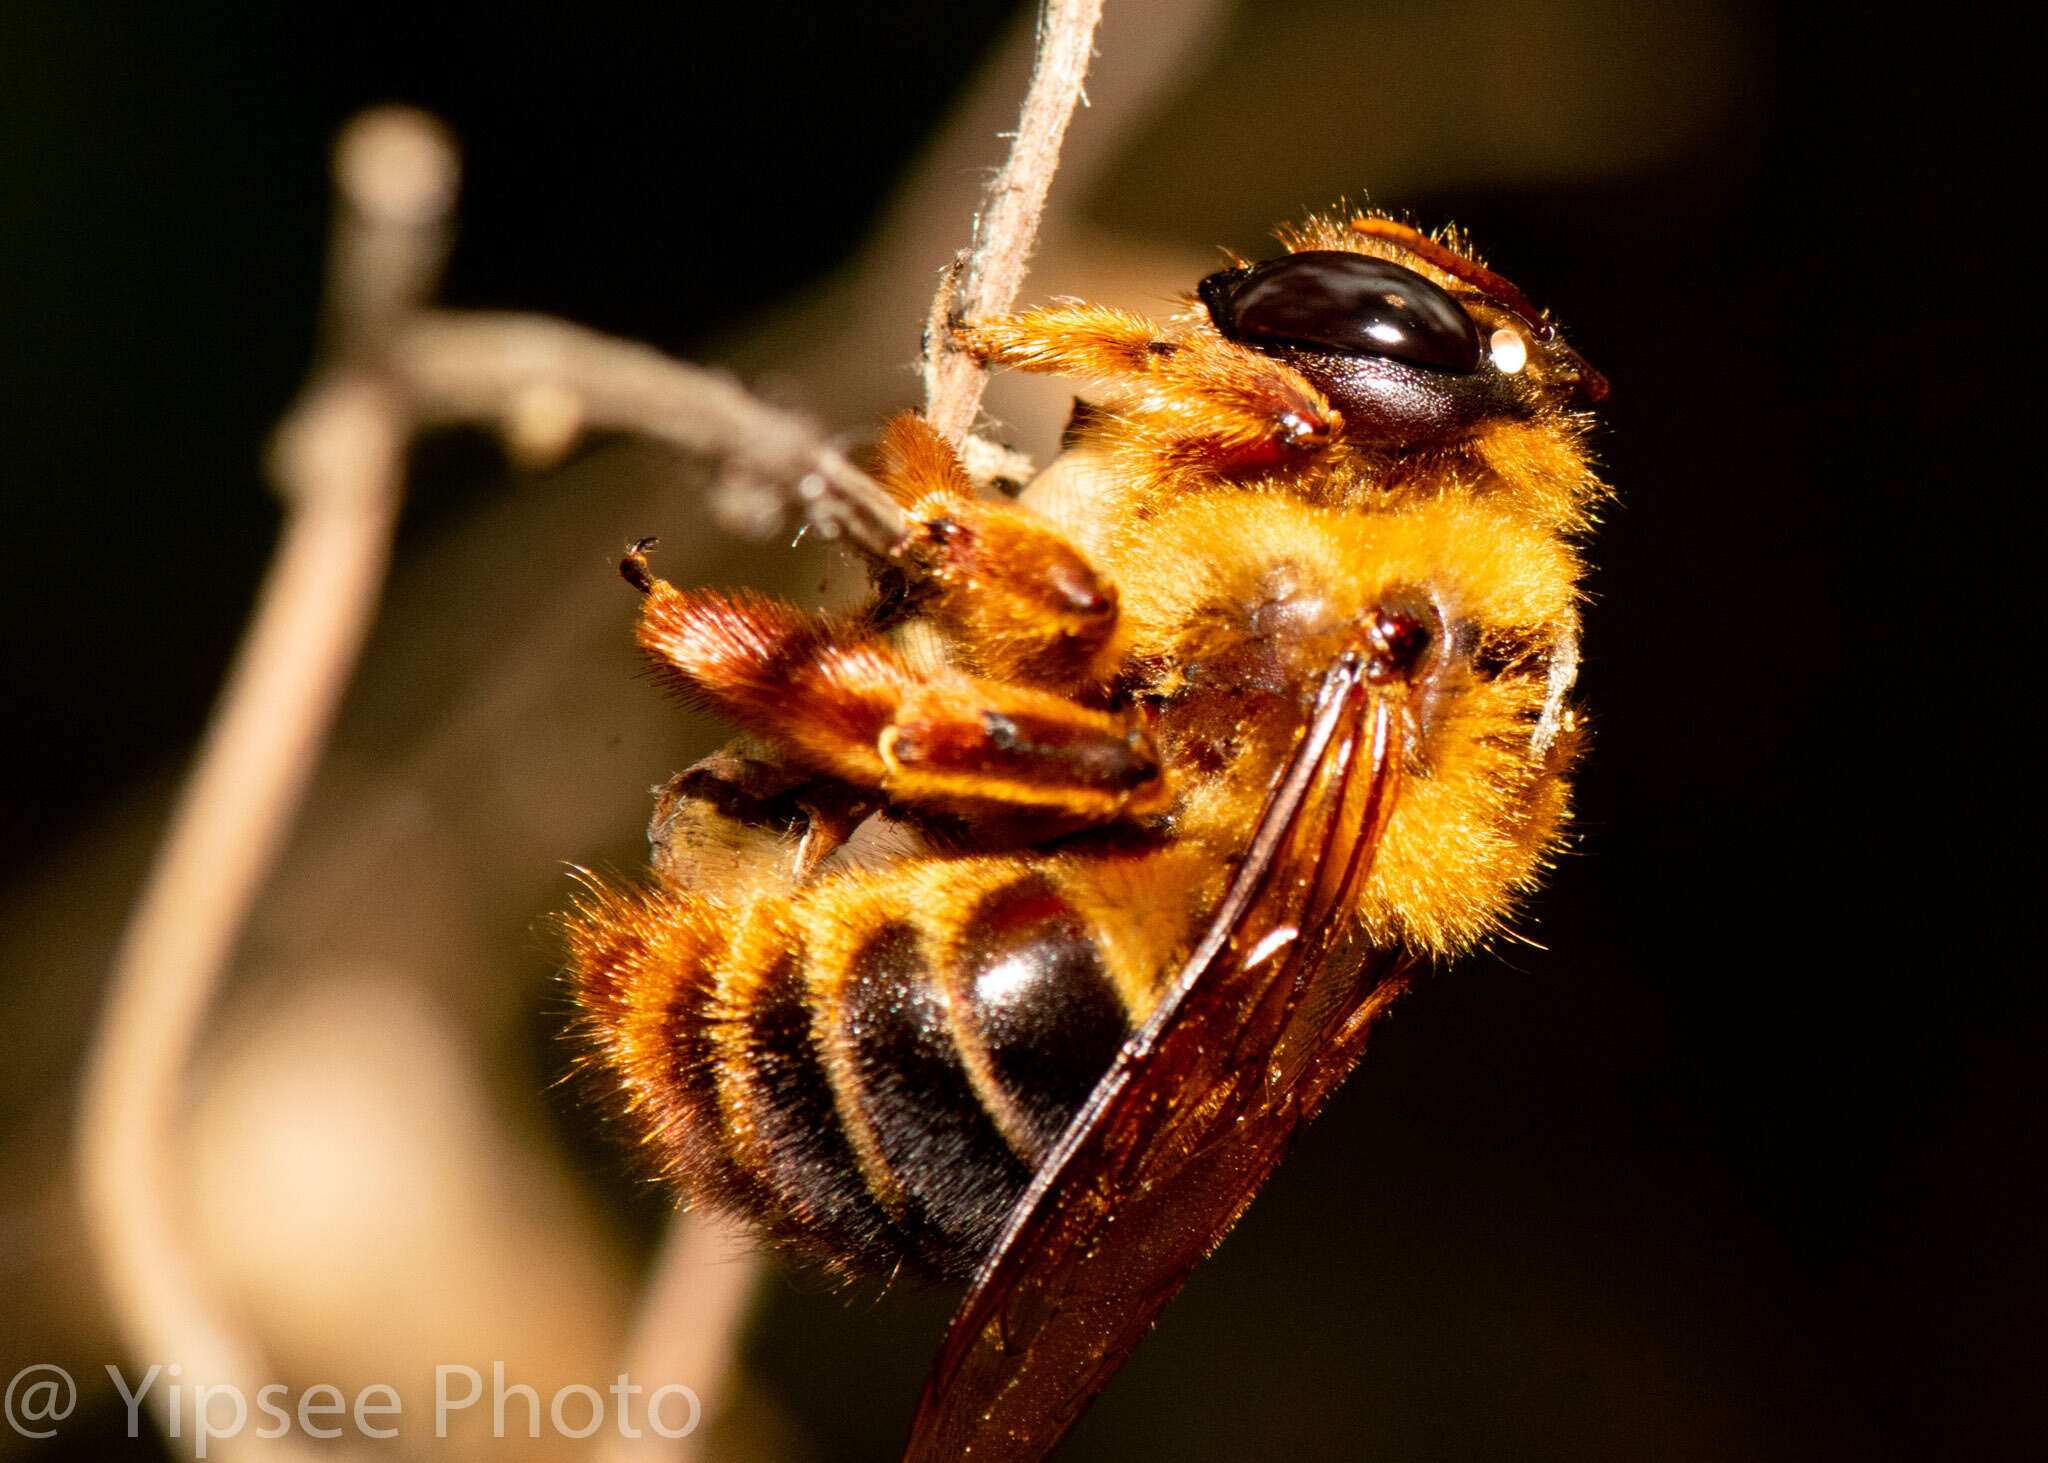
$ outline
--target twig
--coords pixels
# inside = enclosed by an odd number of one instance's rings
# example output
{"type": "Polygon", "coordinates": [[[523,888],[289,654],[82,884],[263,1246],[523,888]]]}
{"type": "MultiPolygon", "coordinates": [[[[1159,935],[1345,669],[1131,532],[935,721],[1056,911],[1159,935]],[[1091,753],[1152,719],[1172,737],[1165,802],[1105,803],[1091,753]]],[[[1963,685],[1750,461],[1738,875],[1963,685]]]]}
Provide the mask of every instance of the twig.
{"type": "Polygon", "coordinates": [[[973,244],[948,267],[927,321],[925,374],[926,416],[941,434],[958,444],[973,428],[987,378],[982,367],[953,344],[950,327],[956,319],[999,314],[1009,309],[1018,294],[1069,121],[1080,97],[1103,0],[1047,0],[1041,18],[1037,59],[1012,148],[976,221],[973,244]]]}
{"type": "MultiPolygon", "coordinates": [[[[674,1382],[688,1386],[700,1401],[703,1424],[710,1424],[730,1386],[735,1357],[732,1339],[738,1332],[751,1293],[755,1251],[748,1241],[704,1209],[677,1215],[668,1228],[643,1291],[639,1318],[623,1361],[625,1373],[652,1398],[657,1390],[674,1382]]],[[[656,1430],[651,1418],[634,1436],[606,1443],[602,1456],[606,1463],[690,1463],[704,1456],[708,1425],[695,1428],[679,1441],[656,1430]]],[[[687,1421],[676,1406],[665,1406],[660,1420],[671,1432],[687,1421]]]]}
{"type": "Polygon", "coordinates": [[[405,327],[389,361],[423,423],[500,421],[529,457],[545,457],[551,447],[566,446],[578,427],[630,431],[725,461],[725,515],[742,527],[757,527],[793,500],[826,537],[842,537],[873,555],[887,556],[905,533],[904,515],[879,486],[845,459],[806,419],[757,401],[723,373],[675,361],[650,348],[542,316],[431,312],[405,327]]]}
{"type": "MultiPolygon", "coordinates": [[[[117,953],[103,1016],[86,1068],[79,1134],[82,1201],[111,1302],[131,1356],[180,1365],[186,1385],[234,1385],[246,1399],[271,1379],[259,1351],[217,1307],[173,1218],[174,1154],[185,1067],[231,950],[299,802],[371,617],[388,554],[401,486],[406,431],[397,402],[366,366],[387,331],[437,273],[456,162],[439,130],[414,114],[386,112],[360,119],[338,145],[336,174],[341,203],[329,299],[329,361],[279,434],[272,469],[291,510],[257,610],[170,826],[162,852],[117,953]]],[[[160,1413],[169,1388],[149,1393],[160,1413]]]]}

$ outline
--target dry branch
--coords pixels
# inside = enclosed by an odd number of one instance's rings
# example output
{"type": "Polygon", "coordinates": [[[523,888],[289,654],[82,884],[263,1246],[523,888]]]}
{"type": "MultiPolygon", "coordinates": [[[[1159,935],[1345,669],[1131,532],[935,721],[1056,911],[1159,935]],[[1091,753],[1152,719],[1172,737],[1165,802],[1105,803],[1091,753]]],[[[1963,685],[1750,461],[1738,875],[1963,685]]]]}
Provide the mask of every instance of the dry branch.
{"type": "MultiPolygon", "coordinates": [[[[178,1362],[189,1385],[234,1385],[247,1398],[272,1379],[257,1348],[219,1311],[172,1213],[174,1157],[187,1060],[239,933],[300,801],[377,601],[399,504],[406,432],[395,397],[365,364],[437,274],[456,164],[440,129],[414,114],[387,112],[361,118],[342,137],[335,166],[341,205],[329,293],[327,354],[304,398],[280,430],[271,466],[290,513],[252,623],[171,821],[165,844],[116,955],[102,1019],[87,1063],[79,1123],[82,1203],[117,1322],[132,1357],[178,1362]]],[[[241,1439],[221,1439],[224,1453],[242,1450],[241,1439]]],[[[149,1395],[159,1407],[170,1393],[161,1387],[149,1395]]]]}
{"type": "Polygon", "coordinates": [[[724,462],[724,515],[733,525],[758,531],[779,521],[779,507],[794,503],[827,538],[842,537],[873,555],[887,556],[905,532],[904,516],[882,489],[832,447],[821,431],[802,417],[758,401],[724,373],[675,361],[648,347],[539,315],[428,313],[409,324],[395,343],[388,363],[422,424],[497,421],[527,459],[543,459],[572,440],[578,428],[628,431],[724,462]]]}
{"type": "Polygon", "coordinates": [[[974,428],[987,373],[952,341],[950,325],[958,319],[1004,313],[1015,303],[1069,122],[1080,98],[1103,0],[1047,0],[1041,19],[1036,63],[1013,145],[975,222],[973,244],[948,267],[928,318],[925,348],[926,417],[949,440],[959,443],[974,428]]]}

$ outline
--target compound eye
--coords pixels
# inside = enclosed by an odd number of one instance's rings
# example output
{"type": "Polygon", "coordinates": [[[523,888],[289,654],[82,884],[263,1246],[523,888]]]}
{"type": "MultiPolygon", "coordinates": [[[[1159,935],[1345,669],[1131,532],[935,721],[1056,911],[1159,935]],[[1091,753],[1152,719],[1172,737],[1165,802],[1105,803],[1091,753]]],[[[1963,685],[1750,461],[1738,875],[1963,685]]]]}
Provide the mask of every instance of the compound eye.
{"type": "Polygon", "coordinates": [[[1478,368],[1482,343],[1474,322],[1448,293],[1412,270],[1376,257],[1337,251],[1302,251],[1243,270],[1225,271],[1205,279],[1198,289],[1218,329],[1228,338],[1254,345],[1286,345],[1350,355],[1382,357],[1464,374],[1478,368]]]}

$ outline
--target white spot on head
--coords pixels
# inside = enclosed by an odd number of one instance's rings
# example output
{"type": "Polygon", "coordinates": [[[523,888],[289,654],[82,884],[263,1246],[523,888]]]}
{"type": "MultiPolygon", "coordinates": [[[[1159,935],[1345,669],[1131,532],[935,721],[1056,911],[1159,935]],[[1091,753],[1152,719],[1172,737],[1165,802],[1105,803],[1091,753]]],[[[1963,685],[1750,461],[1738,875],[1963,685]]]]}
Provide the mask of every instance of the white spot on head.
{"type": "Polygon", "coordinates": [[[1517,329],[1505,326],[1493,331],[1489,341],[1489,352],[1494,365],[1501,373],[1511,375],[1521,371],[1528,359],[1528,343],[1517,329]]]}

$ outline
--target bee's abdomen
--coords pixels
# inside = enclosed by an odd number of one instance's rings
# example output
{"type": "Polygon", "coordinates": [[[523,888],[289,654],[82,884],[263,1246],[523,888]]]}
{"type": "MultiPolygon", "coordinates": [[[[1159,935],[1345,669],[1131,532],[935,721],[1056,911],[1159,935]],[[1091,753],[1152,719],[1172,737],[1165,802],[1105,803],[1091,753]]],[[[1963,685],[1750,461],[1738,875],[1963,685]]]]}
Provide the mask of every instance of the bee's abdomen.
{"type": "Polygon", "coordinates": [[[981,1080],[981,1098],[1014,1147],[1036,1168],[1097,1082],[1130,1032],[1131,1016],[1110,975],[1093,932],[1051,879],[1035,873],[998,885],[983,895],[963,926],[955,958],[947,964],[949,1007],[959,1014],[960,1046],[981,1080]]]}
{"type": "Polygon", "coordinates": [[[817,972],[830,997],[821,1010],[845,1126],[858,1151],[861,1176],[904,1233],[908,1248],[946,1272],[970,1268],[992,1240],[1002,1215],[1028,1180],[1030,1170],[1006,1143],[994,1117],[982,1106],[962,1054],[934,953],[918,925],[892,916],[858,943],[844,968],[817,972]]]}
{"type": "Polygon", "coordinates": [[[586,905],[571,940],[586,1009],[655,1146],[690,1195],[738,1211],[790,1245],[848,1269],[877,1270],[905,1260],[938,1274],[969,1274],[993,1244],[1009,1208],[1122,1045],[1134,1023],[1094,930],[1056,878],[1015,861],[972,861],[935,878],[930,866],[830,880],[795,896],[760,899],[736,914],[676,891],[586,905]]]}
{"type": "Polygon", "coordinates": [[[785,1241],[855,1270],[888,1266],[905,1246],[897,1225],[861,1179],[858,1156],[841,1122],[835,1087],[820,1049],[800,949],[786,949],[771,958],[766,978],[751,982],[749,971],[731,966],[702,972],[711,986],[728,992],[715,1019],[722,1028],[724,1059],[705,1066],[679,1060],[670,1071],[687,1104],[707,1112],[710,1149],[700,1160],[732,1170],[743,1182],[730,1188],[712,1182],[690,1197],[739,1198],[731,1207],[760,1220],[785,1241]],[[733,988],[752,992],[735,1002],[733,988]]]}

